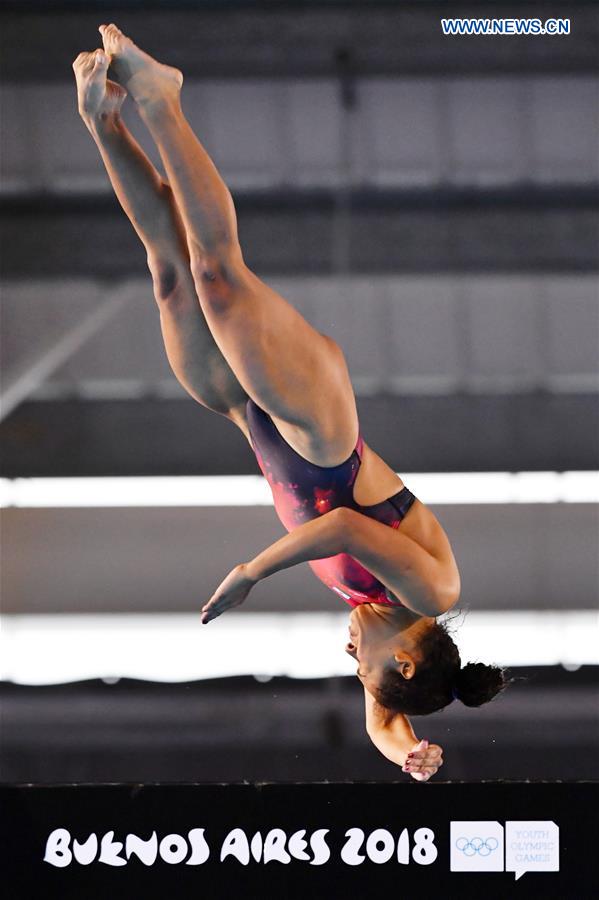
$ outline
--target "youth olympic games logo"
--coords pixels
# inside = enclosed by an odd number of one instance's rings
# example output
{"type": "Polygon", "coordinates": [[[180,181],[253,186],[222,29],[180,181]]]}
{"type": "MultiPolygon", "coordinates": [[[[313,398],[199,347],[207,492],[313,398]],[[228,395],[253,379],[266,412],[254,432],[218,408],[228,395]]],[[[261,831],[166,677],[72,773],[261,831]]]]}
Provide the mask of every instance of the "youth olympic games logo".
{"type": "Polygon", "coordinates": [[[457,872],[477,871],[482,872],[514,872],[516,880],[527,872],[559,872],[559,827],[554,821],[536,820],[506,821],[505,826],[496,821],[451,821],[450,826],[450,870],[457,872]]]}

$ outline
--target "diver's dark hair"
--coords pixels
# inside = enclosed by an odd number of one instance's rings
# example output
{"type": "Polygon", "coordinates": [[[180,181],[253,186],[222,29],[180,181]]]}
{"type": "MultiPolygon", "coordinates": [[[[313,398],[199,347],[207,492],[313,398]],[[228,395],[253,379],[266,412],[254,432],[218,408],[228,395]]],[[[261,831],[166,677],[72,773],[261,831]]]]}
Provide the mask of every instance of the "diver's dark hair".
{"type": "Polygon", "coordinates": [[[396,670],[386,670],[376,696],[377,703],[391,714],[424,715],[441,709],[456,699],[471,707],[477,707],[491,700],[510,683],[501,667],[479,663],[469,663],[462,669],[459,651],[444,624],[436,622],[424,636],[419,645],[422,657],[412,678],[406,679],[396,670]]]}

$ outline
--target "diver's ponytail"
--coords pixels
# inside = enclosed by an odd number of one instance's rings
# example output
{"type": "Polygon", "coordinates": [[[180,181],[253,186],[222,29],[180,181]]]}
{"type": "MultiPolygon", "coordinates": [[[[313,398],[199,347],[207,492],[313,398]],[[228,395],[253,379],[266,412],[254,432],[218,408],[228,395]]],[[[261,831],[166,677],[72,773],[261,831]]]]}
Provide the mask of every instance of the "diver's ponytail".
{"type": "Polygon", "coordinates": [[[506,687],[508,682],[503,669],[497,666],[480,663],[469,663],[460,669],[455,680],[452,691],[453,697],[460,700],[465,705],[471,707],[477,707],[491,700],[506,687]]]}

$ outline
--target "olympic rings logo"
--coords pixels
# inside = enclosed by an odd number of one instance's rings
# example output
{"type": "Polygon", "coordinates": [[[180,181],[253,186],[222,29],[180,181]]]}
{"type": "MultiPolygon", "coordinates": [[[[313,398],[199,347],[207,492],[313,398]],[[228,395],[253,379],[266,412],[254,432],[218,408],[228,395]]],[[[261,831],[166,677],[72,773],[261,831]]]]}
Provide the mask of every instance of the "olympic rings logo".
{"type": "Polygon", "coordinates": [[[459,837],[456,842],[456,846],[466,857],[471,857],[477,854],[482,857],[487,857],[498,848],[498,840],[492,836],[485,839],[478,837],[473,837],[469,839],[465,837],[459,837]]]}

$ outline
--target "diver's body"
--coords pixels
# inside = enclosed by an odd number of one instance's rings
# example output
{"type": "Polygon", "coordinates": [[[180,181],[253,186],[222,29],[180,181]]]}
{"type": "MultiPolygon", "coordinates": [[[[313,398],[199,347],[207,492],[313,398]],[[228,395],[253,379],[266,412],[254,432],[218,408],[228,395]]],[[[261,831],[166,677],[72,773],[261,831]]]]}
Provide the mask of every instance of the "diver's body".
{"type": "MultiPolygon", "coordinates": [[[[310,561],[316,570],[341,555],[372,577],[359,597],[346,592],[355,603],[350,618],[351,639],[345,648],[359,663],[358,675],[364,685],[368,734],[387,757],[404,765],[411,747],[414,755],[408,768],[419,781],[430,777],[441,763],[441,748],[417,741],[405,715],[396,712],[389,721],[374,698],[380,678],[391,670],[403,682],[413,678],[419,664],[419,641],[435,624],[435,618],[457,603],[460,587],[458,570],[447,536],[431,511],[416,499],[400,509],[396,522],[371,513],[402,494],[402,480],[360,437],[354,394],[343,353],[335,341],[315,330],[296,310],[245,266],[239,244],[235,212],[230,193],[185,119],[180,106],[181,73],[148,57],[113,25],[100,28],[105,49],[79,55],[73,65],[77,81],[80,113],[98,146],[117,196],[146,249],[168,360],[180,383],[197,401],[235,422],[255,449],[248,409],[266,416],[285,447],[307,467],[333,471],[344,467],[360,447],[352,484],[353,507],[332,503],[330,494],[313,495],[316,504],[310,514],[285,523],[290,533],[247,563],[235,567],[202,610],[204,623],[243,601],[257,580],[302,561],[310,561]],[[128,91],[160,152],[168,180],[164,181],[124,126],[118,111],[128,91]],[[117,81],[106,80],[109,63],[117,81]]],[[[357,589],[340,580],[335,587],[357,589]]]]}

